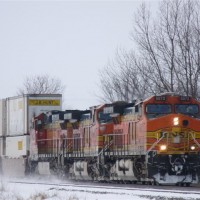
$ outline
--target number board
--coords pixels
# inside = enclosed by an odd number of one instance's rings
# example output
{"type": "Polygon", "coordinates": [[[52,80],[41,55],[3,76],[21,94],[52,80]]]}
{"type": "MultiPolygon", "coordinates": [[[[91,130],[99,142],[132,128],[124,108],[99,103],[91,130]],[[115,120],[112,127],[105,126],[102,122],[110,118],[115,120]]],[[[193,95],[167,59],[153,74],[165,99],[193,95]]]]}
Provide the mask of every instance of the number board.
{"type": "Polygon", "coordinates": [[[180,101],[190,101],[190,97],[188,96],[180,96],[180,101]]]}
{"type": "Polygon", "coordinates": [[[155,96],[155,100],[158,101],[166,101],[166,96],[155,96]]]}
{"type": "Polygon", "coordinates": [[[65,113],[64,115],[64,119],[67,120],[72,119],[72,113],[65,113]]]}
{"type": "Polygon", "coordinates": [[[56,114],[52,115],[52,121],[58,121],[59,119],[59,114],[56,114]]]}
{"type": "Polygon", "coordinates": [[[103,112],[105,114],[113,113],[114,108],[112,107],[114,106],[109,106],[111,107],[104,107],[103,112]]]}

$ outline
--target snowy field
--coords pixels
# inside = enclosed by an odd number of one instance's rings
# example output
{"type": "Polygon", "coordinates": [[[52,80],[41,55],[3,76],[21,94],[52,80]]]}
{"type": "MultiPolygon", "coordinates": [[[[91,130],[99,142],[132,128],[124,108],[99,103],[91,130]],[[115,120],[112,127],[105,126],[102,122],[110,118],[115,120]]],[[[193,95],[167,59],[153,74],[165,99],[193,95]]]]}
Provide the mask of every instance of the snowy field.
{"type": "MultiPolygon", "coordinates": [[[[79,186],[67,185],[62,185],[62,183],[57,180],[44,181],[50,185],[12,183],[9,181],[1,178],[0,187],[0,200],[41,200],[45,199],[52,200],[123,200],[121,199],[128,200],[150,200],[148,199],[155,200],[183,200],[200,199],[200,189],[197,188],[197,193],[199,190],[199,194],[192,194],[192,192],[183,191],[189,188],[180,188],[180,191],[183,190],[182,194],[176,191],[170,191],[160,192],[156,189],[152,189],[145,192],[146,189],[135,189],[133,184],[133,189],[127,190],[123,189],[119,189],[111,187],[105,188],[104,187],[100,188],[91,188],[88,186],[87,188],[79,186]],[[53,185],[53,183],[57,183],[59,185],[53,185]]],[[[36,182],[33,180],[25,180],[32,183],[36,182]]],[[[40,183],[45,182],[40,180],[40,183]]]]}

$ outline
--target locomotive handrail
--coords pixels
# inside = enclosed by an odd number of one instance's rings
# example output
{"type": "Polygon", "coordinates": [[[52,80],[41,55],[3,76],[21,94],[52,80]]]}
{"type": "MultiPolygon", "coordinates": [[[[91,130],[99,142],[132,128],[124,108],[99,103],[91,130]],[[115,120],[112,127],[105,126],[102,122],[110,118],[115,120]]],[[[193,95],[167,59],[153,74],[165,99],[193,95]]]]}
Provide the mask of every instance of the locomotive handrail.
{"type": "Polygon", "coordinates": [[[128,133],[124,134],[107,134],[103,136],[110,136],[123,135],[128,135],[128,133]]]}
{"type": "Polygon", "coordinates": [[[74,137],[72,138],[65,138],[62,140],[68,140],[71,139],[69,140],[78,139],[83,139],[83,137],[79,137],[75,138],[74,137]]]}
{"type": "Polygon", "coordinates": [[[55,140],[59,140],[59,138],[56,138],[52,139],[40,139],[36,141],[43,141],[52,140],[50,141],[55,140]]]}
{"type": "Polygon", "coordinates": [[[164,132],[161,138],[154,143],[146,153],[146,155],[160,142],[165,136],[166,133],[167,135],[167,132],[164,132]]]}
{"type": "Polygon", "coordinates": [[[105,148],[104,148],[99,152],[98,156],[100,156],[103,152],[103,151],[107,150],[108,147],[113,144],[113,140],[112,140],[107,144],[106,144],[105,148]]]}
{"type": "Polygon", "coordinates": [[[192,138],[198,147],[200,148],[200,145],[194,136],[195,135],[191,132],[188,132],[191,134],[192,138]]]}
{"type": "MultiPolygon", "coordinates": [[[[40,141],[53,140],[57,140],[61,138],[55,138],[53,139],[41,139],[36,141],[40,141]]],[[[72,140],[77,139],[83,139],[83,137],[80,137],[76,138],[66,138],[62,140],[68,140],[68,139],[72,140]]]]}

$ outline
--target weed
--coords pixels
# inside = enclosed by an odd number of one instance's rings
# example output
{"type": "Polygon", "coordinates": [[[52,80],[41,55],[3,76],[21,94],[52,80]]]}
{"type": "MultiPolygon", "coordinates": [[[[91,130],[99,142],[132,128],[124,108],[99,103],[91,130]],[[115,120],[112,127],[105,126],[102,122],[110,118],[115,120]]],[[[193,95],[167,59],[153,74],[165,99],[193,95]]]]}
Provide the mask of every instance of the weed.
{"type": "Polygon", "coordinates": [[[79,200],[77,196],[73,195],[75,196],[70,196],[68,200],[79,200]]]}
{"type": "Polygon", "coordinates": [[[57,197],[57,194],[52,194],[52,195],[44,193],[45,192],[40,192],[38,193],[33,195],[28,199],[33,200],[44,200],[50,198],[57,197]]]}

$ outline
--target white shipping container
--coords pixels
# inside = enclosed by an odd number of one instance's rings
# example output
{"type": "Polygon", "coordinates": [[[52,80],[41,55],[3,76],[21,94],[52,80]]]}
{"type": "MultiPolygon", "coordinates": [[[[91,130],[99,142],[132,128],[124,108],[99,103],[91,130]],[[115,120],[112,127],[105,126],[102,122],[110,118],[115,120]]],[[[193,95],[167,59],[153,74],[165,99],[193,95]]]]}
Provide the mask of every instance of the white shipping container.
{"type": "Polygon", "coordinates": [[[0,156],[4,155],[3,154],[3,138],[0,138],[0,156]]]}
{"type": "Polygon", "coordinates": [[[25,175],[25,166],[26,166],[25,164],[26,162],[24,158],[22,157],[13,159],[13,158],[2,157],[1,159],[2,165],[2,171],[4,176],[8,178],[10,177],[11,178],[15,177],[16,178],[23,178],[25,175]]]}
{"type": "Polygon", "coordinates": [[[7,105],[7,136],[15,136],[20,135],[29,134],[32,127],[32,118],[36,116],[43,112],[45,112],[53,110],[61,110],[62,108],[62,95],[60,94],[39,94],[35,95],[29,94],[30,95],[25,95],[16,97],[8,98],[6,99],[7,105]]]}
{"type": "Polygon", "coordinates": [[[7,100],[4,99],[0,100],[0,137],[6,135],[6,101],[7,100]]]}
{"type": "Polygon", "coordinates": [[[29,141],[29,135],[24,135],[22,136],[6,137],[6,156],[10,158],[17,158],[19,157],[28,155],[29,149],[30,148],[29,141]]]}

